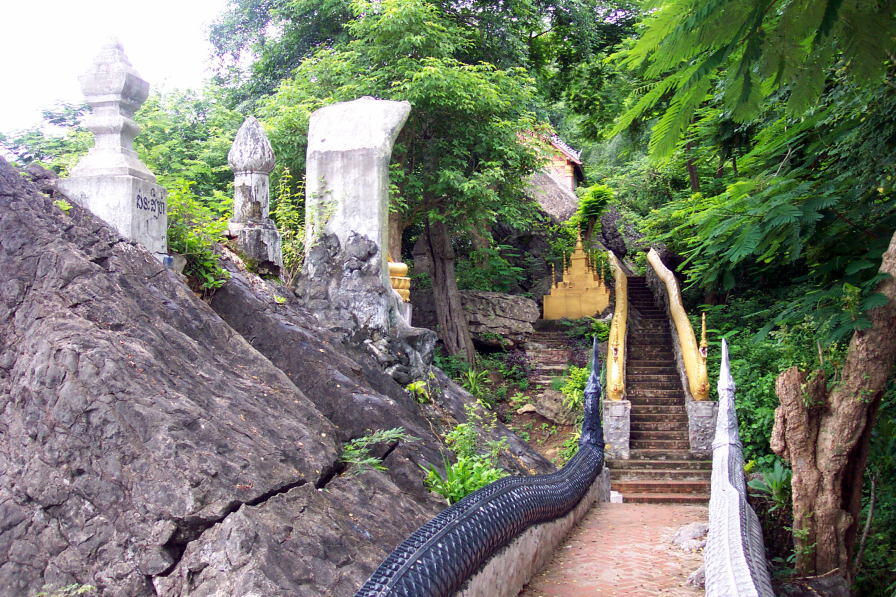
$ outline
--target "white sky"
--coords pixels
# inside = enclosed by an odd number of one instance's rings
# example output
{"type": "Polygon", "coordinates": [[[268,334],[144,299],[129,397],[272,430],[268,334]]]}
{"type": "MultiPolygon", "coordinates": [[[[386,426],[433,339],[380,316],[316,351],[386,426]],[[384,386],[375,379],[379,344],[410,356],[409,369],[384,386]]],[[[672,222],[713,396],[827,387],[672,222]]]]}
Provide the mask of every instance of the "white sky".
{"type": "Polygon", "coordinates": [[[40,122],[40,110],[54,105],[57,101],[78,102],[84,100],[76,78],[88,68],[103,42],[112,36],[117,37],[137,72],[150,83],[150,89],[199,88],[209,73],[210,55],[207,27],[225,7],[227,0],[157,0],[136,2],[129,0],[0,0],[0,131],[9,132],[30,127],[40,122]]]}

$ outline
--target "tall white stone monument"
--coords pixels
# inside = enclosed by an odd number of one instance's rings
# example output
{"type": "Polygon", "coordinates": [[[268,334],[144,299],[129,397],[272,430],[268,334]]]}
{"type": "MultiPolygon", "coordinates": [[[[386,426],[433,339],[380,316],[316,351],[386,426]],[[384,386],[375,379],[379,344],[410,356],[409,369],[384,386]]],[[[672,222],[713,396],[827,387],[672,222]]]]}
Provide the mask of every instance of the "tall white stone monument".
{"type": "Polygon", "coordinates": [[[228,156],[228,161],[235,174],[234,187],[234,214],[229,223],[229,234],[236,239],[237,248],[244,256],[253,262],[258,272],[278,275],[282,264],[281,238],[274,223],[269,216],[270,201],[269,196],[270,190],[269,175],[275,164],[275,156],[266,134],[257,119],[251,116],[244,121],[237,134],[228,156]]]}
{"type": "Polygon", "coordinates": [[[87,208],[118,230],[121,235],[141,244],[162,260],[167,253],[167,214],[166,189],[156,184],[156,178],[140,160],[133,148],[133,140],[140,128],[131,118],[148,96],[149,84],[139,76],[125,55],[120,43],[112,41],[103,46],[90,69],[79,78],[86,100],[93,111],[83,120],[83,125],[95,135],[94,145],[72,170],[69,178],[60,181],[59,188],[67,196],[87,208]]]}
{"type": "Polygon", "coordinates": [[[410,104],[406,101],[392,101],[363,97],[356,100],[329,105],[314,112],[310,117],[308,139],[306,173],[306,246],[311,247],[321,235],[335,234],[344,248],[353,233],[374,242],[379,250],[380,274],[384,287],[391,289],[386,258],[390,250],[388,244],[389,176],[388,167],[394,143],[410,112],[410,104]]]}

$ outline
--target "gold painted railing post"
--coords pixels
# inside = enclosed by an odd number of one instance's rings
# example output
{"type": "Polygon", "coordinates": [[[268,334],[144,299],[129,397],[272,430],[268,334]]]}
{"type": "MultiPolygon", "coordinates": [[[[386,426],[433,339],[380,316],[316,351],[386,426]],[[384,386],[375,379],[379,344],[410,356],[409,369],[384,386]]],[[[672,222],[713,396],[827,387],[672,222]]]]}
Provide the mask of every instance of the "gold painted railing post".
{"type": "Polygon", "coordinates": [[[678,284],[672,272],[664,265],[655,249],[648,251],[647,259],[655,272],[665,286],[667,294],[670,315],[674,323],[680,347],[691,394],[695,400],[707,400],[709,396],[709,386],[706,362],[707,348],[705,330],[705,313],[703,321],[702,343],[698,346],[693,328],[684,309],[678,284]]]}
{"type": "Polygon", "coordinates": [[[620,265],[614,253],[608,251],[609,259],[613,269],[615,284],[615,303],[608,344],[607,365],[607,396],[612,400],[622,400],[625,394],[625,370],[627,317],[628,313],[627,278],[620,265]]]}

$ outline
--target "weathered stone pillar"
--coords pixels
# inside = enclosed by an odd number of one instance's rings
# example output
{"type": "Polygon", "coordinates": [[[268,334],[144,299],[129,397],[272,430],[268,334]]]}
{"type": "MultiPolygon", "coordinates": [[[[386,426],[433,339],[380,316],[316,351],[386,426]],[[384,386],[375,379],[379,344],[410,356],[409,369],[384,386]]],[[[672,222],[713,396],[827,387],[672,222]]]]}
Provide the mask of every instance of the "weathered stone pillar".
{"type": "Polygon", "coordinates": [[[278,275],[282,264],[281,238],[274,223],[269,217],[270,201],[270,190],[269,175],[275,164],[275,156],[264,130],[256,119],[250,115],[244,122],[238,131],[228,157],[228,162],[234,172],[234,214],[228,226],[230,236],[235,237],[237,248],[259,273],[278,275]]]}
{"type": "Polygon", "coordinates": [[[70,177],[59,182],[59,191],[85,207],[114,227],[120,234],[143,245],[161,260],[167,253],[167,216],[166,189],[156,184],[156,178],[140,160],[133,148],[133,140],[140,128],[131,117],[148,97],[149,85],[137,73],[125,55],[121,45],[115,40],[103,46],[91,68],[79,78],[87,102],[93,110],[85,119],[82,124],[95,135],[94,145],[72,170],[70,177]]]}
{"type": "Polygon", "coordinates": [[[332,104],[311,114],[308,140],[306,182],[306,255],[302,273],[296,284],[297,293],[322,324],[352,343],[366,345],[388,374],[402,384],[425,377],[437,336],[430,330],[411,327],[403,313],[406,309],[400,296],[392,287],[387,263],[389,190],[388,168],[393,145],[410,112],[409,102],[387,101],[366,97],[354,101],[332,104]]]}
{"type": "Polygon", "coordinates": [[[380,274],[384,287],[391,288],[386,258],[388,253],[389,165],[393,145],[410,112],[410,103],[364,97],[353,101],[337,103],[320,109],[311,115],[309,126],[306,173],[306,247],[312,247],[323,235],[334,234],[344,249],[352,234],[371,240],[379,248],[380,274]]]}

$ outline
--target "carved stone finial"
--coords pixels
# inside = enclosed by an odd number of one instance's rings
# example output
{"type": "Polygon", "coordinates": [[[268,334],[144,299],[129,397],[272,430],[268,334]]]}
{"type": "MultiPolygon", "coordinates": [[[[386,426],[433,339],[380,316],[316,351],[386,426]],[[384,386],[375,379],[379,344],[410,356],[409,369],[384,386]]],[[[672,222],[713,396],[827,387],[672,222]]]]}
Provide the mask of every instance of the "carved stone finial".
{"type": "Polygon", "coordinates": [[[140,128],[131,118],[148,97],[149,85],[135,70],[126,56],[120,43],[113,39],[102,47],[93,64],[79,79],[86,100],[93,112],[83,120],[83,125],[95,135],[95,145],[72,171],[72,177],[104,175],[129,175],[154,183],[156,178],[139,159],[133,148],[133,141],[140,128]]]}
{"type": "Polygon", "coordinates": [[[275,166],[275,155],[268,139],[259,121],[254,116],[248,116],[238,131],[231,149],[228,154],[228,162],[234,173],[260,173],[269,174],[275,166]]]}
{"type": "Polygon", "coordinates": [[[278,275],[282,264],[282,251],[280,235],[270,217],[270,188],[269,175],[275,164],[274,152],[260,123],[250,115],[239,128],[228,156],[228,162],[234,172],[234,214],[229,224],[229,232],[236,240],[238,250],[251,261],[259,272],[278,275]]]}
{"type": "Polygon", "coordinates": [[[150,86],[134,69],[117,40],[110,40],[100,50],[92,65],[79,79],[84,94],[91,111],[83,120],[83,126],[94,134],[94,145],[72,170],[69,178],[60,181],[59,189],[71,199],[75,200],[111,225],[123,236],[140,243],[162,260],[167,253],[167,215],[166,190],[155,183],[157,179],[140,160],[133,148],[133,141],[140,129],[132,117],[148,96],[150,86]]]}

